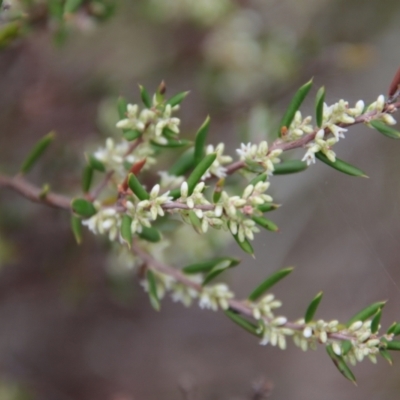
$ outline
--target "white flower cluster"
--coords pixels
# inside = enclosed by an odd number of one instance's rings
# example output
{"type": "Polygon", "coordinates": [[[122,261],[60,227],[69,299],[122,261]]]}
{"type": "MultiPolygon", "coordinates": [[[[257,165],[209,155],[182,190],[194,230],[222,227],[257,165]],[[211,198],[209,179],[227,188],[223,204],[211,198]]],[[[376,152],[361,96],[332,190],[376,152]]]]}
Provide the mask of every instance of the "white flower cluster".
{"type": "Polygon", "coordinates": [[[283,350],[286,349],[286,337],[294,334],[293,330],[284,326],[287,322],[287,318],[283,316],[280,316],[273,319],[267,323],[263,323],[261,326],[262,332],[262,339],[260,343],[261,345],[265,345],[270,344],[274,346],[278,345],[279,348],[283,350]]]}
{"type": "Polygon", "coordinates": [[[164,216],[164,212],[162,205],[168,202],[172,199],[169,195],[169,191],[159,196],[160,189],[160,185],[156,184],[152,189],[148,200],[143,200],[139,201],[136,196],[130,200],[126,201],[126,211],[129,216],[132,217],[131,230],[132,234],[142,231],[142,227],[151,227],[151,220],[156,220],[158,216],[164,216]]]}
{"type": "MultiPolygon", "coordinates": [[[[354,322],[348,329],[348,332],[353,334],[353,338],[351,341],[352,347],[347,353],[343,355],[345,360],[350,362],[353,366],[358,362],[362,361],[364,357],[368,357],[373,363],[377,363],[376,355],[379,354],[379,347],[380,341],[371,331],[371,320],[364,321],[366,322],[358,321],[354,322]]],[[[339,348],[336,354],[340,355],[339,348]]]]}
{"type": "Polygon", "coordinates": [[[179,134],[180,119],[172,116],[172,112],[179,110],[179,105],[172,107],[170,104],[162,105],[157,101],[156,96],[153,97],[153,108],[144,108],[139,114],[139,106],[137,105],[128,104],[126,118],[121,120],[116,124],[117,128],[124,129],[131,129],[139,132],[143,134],[143,139],[147,141],[151,140],[162,145],[168,144],[168,139],[163,134],[163,130],[166,128],[174,134],[179,134]]]}
{"type": "Polygon", "coordinates": [[[151,157],[154,153],[153,149],[145,143],[139,145],[134,150],[130,151],[130,144],[125,140],[120,141],[119,143],[115,143],[112,138],[107,138],[105,148],[100,148],[92,155],[98,160],[103,163],[107,171],[113,171],[118,179],[121,180],[125,178],[129,168],[132,164],[146,158],[145,168],[155,163],[155,159],[151,157]]]}
{"type": "MultiPolygon", "coordinates": [[[[356,103],[354,108],[350,108],[347,101],[341,100],[330,106],[324,103],[322,124],[315,136],[314,140],[307,144],[308,149],[302,160],[310,164],[315,163],[315,154],[320,151],[331,161],[335,162],[336,156],[331,147],[338,142],[340,138],[344,138],[344,133],[348,130],[342,126],[355,123],[356,119],[364,112],[365,107],[364,103],[361,99],[356,103]],[[332,137],[325,139],[330,134],[334,135],[332,137]]],[[[313,132],[314,128],[311,124],[312,117],[308,116],[303,120],[300,111],[297,111],[289,130],[282,136],[286,140],[294,140],[302,136],[313,132]]],[[[380,95],[377,100],[368,106],[366,110],[367,113],[373,113],[374,119],[383,121],[386,125],[393,125],[397,122],[389,113],[382,113],[385,105],[385,99],[383,95],[380,95]]]]}
{"type": "MultiPolygon", "coordinates": [[[[110,241],[113,241],[120,237],[119,236],[121,221],[121,214],[114,208],[102,208],[94,215],[90,218],[82,221],[82,224],[87,226],[89,230],[96,234],[104,234],[108,233],[110,241]]],[[[95,203],[96,208],[100,208],[100,205],[95,203]]]]}
{"type": "Polygon", "coordinates": [[[255,163],[259,165],[264,168],[268,175],[272,175],[274,170],[274,164],[279,163],[280,161],[279,156],[282,152],[281,148],[273,150],[268,153],[268,143],[265,141],[261,141],[258,145],[249,143],[247,145],[243,143],[241,144],[241,148],[237,149],[240,159],[250,164],[255,163]]]}
{"type": "Polygon", "coordinates": [[[233,292],[231,292],[226,284],[221,283],[212,286],[208,286],[204,287],[200,294],[199,306],[202,308],[210,309],[214,311],[217,311],[219,307],[224,310],[229,309],[229,300],[233,298],[234,296],[233,292]]]}
{"type": "Polygon", "coordinates": [[[206,155],[216,153],[216,159],[205,174],[203,175],[202,180],[207,179],[213,175],[219,178],[224,178],[226,175],[226,169],[223,165],[231,163],[233,159],[231,156],[225,155],[223,154],[225,146],[224,143],[219,143],[215,149],[213,145],[208,145],[206,149],[206,155]]]}
{"type": "MultiPolygon", "coordinates": [[[[338,326],[339,322],[336,320],[334,320],[327,322],[323,320],[319,320],[308,323],[304,329],[299,332],[295,332],[293,338],[295,345],[299,347],[305,352],[309,347],[313,349],[316,349],[318,341],[319,342],[324,344],[328,342],[328,334],[338,332],[338,326]]],[[[301,325],[305,323],[304,318],[296,322],[301,325]]],[[[334,351],[336,351],[337,344],[334,340],[332,343],[333,345],[334,351]]]]}
{"type": "MultiPolygon", "coordinates": [[[[233,235],[238,235],[238,239],[242,242],[247,238],[253,241],[254,237],[254,232],[259,232],[255,222],[249,217],[260,214],[256,207],[266,203],[272,202],[272,197],[264,193],[271,183],[267,182],[259,182],[255,185],[248,185],[245,189],[242,196],[230,196],[223,190],[219,200],[214,206],[206,199],[203,193],[205,186],[204,181],[197,184],[192,194],[188,197],[188,185],[184,181],[181,186],[181,197],[176,201],[187,205],[189,209],[193,210],[198,218],[201,220],[201,229],[203,233],[207,232],[209,226],[216,228],[222,228],[229,229],[233,235]],[[210,210],[203,210],[205,207],[210,207],[210,210]]],[[[180,212],[186,222],[192,223],[190,219],[182,210],[176,209],[175,212],[180,212]]]]}
{"type": "MultiPolygon", "coordinates": [[[[172,300],[176,302],[181,302],[187,307],[191,305],[193,300],[199,297],[198,291],[189,286],[177,281],[175,278],[169,275],[153,270],[153,273],[156,280],[156,284],[157,296],[160,300],[164,298],[167,293],[170,292],[172,300]]],[[[195,283],[199,284],[202,279],[201,275],[191,275],[186,277],[195,283]]],[[[147,280],[143,280],[141,283],[147,293],[149,290],[149,285],[147,280]]]]}
{"type": "Polygon", "coordinates": [[[252,308],[253,313],[253,317],[258,320],[265,317],[271,319],[275,318],[273,311],[275,309],[281,307],[282,303],[281,301],[275,299],[275,296],[272,294],[268,294],[262,298],[259,302],[255,303],[250,303],[250,307],[252,308]]]}

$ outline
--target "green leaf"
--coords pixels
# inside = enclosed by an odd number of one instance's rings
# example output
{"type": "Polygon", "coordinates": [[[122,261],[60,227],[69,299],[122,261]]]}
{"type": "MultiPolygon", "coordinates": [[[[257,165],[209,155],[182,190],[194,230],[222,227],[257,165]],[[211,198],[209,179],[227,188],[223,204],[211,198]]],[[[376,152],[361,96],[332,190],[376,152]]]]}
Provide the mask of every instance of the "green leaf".
{"type": "Polygon", "coordinates": [[[258,326],[256,325],[244,318],[239,314],[233,311],[228,309],[228,310],[224,311],[227,316],[235,323],[247,331],[256,336],[260,338],[261,334],[258,329],[258,326]]]}
{"type": "Polygon", "coordinates": [[[268,212],[273,211],[280,207],[280,205],[272,203],[267,203],[257,206],[257,209],[262,212],[268,212]]]}
{"type": "Polygon", "coordinates": [[[188,195],[190,196],[193,192],[196,186],[202,177],[207,171],[211,166],[215,160],[217,155],[216,153],[211,153],[203,158],[198,164],[190,175],[187,180],[188,188],[188,195]]]}
{"type": "Polygon", "coordinates": [[[387,350],[400,351],[400,341],[396,340],[391,340],[393,341],[388,341],[386,344],[386,348],[387,350]]]}
{"type": "Polygon", "coordinates": [[[192,144],[193,143],[189,140],[183,139],[177,140],[173,140],[169,139],[165,144],[163,144],[153,141],[151,141],[151,144],[156,147],[161,148],[179,148],[187,146],[192,144]]]}
{"type": "Polygon", "coordinates": [[[323,162],[329,166],[343,173],[353,176],[367,178],[368,176],[361,170],[356,167],[355,167],[336,157],[336,161],[334,162],[330,161],[322,152],[317,152],[315,155],[317,159],[323,162]]]}
{"type": "Polygon", "coordinates": [[[127,110],[127,104],[128,104],[125,98],[121,96],[118,98],[117,105],[118,112],[119,118],[120,120],[125,119],[127,118],[127,114],[126,116],[127,110]]]}
{"type": "Polygon", "coordinates": [[[400,334],[400,323],[398,323],[394,322],[389,328],[387,332],[389,334],[394,334],[392,335],[396,336],[400,334]]]}
{"type": "Polygon", "coordinates": [[[279,229],[277,225],[275,223],[264,217],[253,216],[252,219],[252,220],[265,229],[275,232],[277,232],[279,229]]]}
{"type": "Polygon", "coordinates": [[[139,200],[148,200],[150,197],[149,193],[147,192],[138,180],[137,178],[134,174],[129,174],[128,183],[128,184],[133,193],[137,196],[139,200]]]}
{"type": "Polygon", "coordinates": [[[369,126],[370,125],[379,132],[388,137],[394,139],[400,139],[400,132],[390,126],[385,124],[384,122],[376,120],[369,122],[369,126]]]}
{"type": "Polygon", "coordinates": [[[322,290],[321,292],[318,293],[311,302],[308,307],[305,314],[305,323],[308,323],[313,320],[315,314],[322,298],[323,294],[322,290]]]}
{"type": "Polygon", "coordinates": [[[89,218],[96,214],[97,210],[96,209],[92,203],[85,199],[79,198],[77,198],[72,200],[71,205],[73,212],[80,216],[85,218],[89,218]]]}
{"type": "Polygon", "coordinates": [[[139,85],[141,97],[143,103],[147,108],[151,108],[152,104],[151,98],[149,94],[145,88],[141,85],[139,85]]]}
{"type": "Polygon", "coordinates": [[[334,352],[331,345],[327,345],[326,348],[328,354],[336,367],[343,376],[352,382],[356,385],[356,380],[354,375],[351,370],[341,356],[339,356],[335,353],[334,352]]]}
{"type": "Polygon", "coordinates": [[[382,310],[380,309],[379,309],[372,320],[371,325],[371,331],[372,333],[376,333],[378,331],[381,318],[382,314],[382,310]]]}
{"type": "Polygon", "coordinates": [[[202,226],[201,220],[199,219],[193,210],[190,210],[188,213],[189,219],[192,225],[196,232],[200,234],[203,233],[202,230],[201,226],[202,226]]]}
{"type": "Polygon", "coordinates": [[[188,149],[190,150],[185,151],[178,159],[170,168],[168,171],[169,175],[180,176],[185,175],[194,165],[194,160],[193,156],[194,150],[192,149],[188,149]]]}
{"type": "Polygon", "coordinates": [[[280,175],[296,173],[300,172],[304,170],[308,167],[307,163],[299,160],[287,160],[289,161],[285,161],[278,164],[274,164],[274,169],[273,174],[276,175],[280,175]]]}
{"type": "Polygon", "coordinates": [[[267,173],[261,173],[251,180],[249,184],[253,185],[254,186],[259,182],[265,182],[267,179],[267,173]]]}
{"type": "Polygon", "coordinates": [[[316,118],[317,126],[321,128],[323,120],[323,109],[325,97],[325,89],[326,88],[322,87],[318,90],[316,97],[315,106],[316,114],[316,118]]]}
{"type": "Polygon", "coordinates": [[[293,267],[289,267],[289,268],[282,269],[277,271],[271,275],[258,286],[249,296],[249,300],[254,302],[254,301],[258,300],[261,296],[273,286],[292,272],[294,268],[293,267]]]}
{"type": "Polygon", "coordinates": [[[23,163],[20,172],[25,174],[31,170],[34,165],[42,155],[54,139],[55,137],[55,132],[51,132],[46,135],[37,142],[23,163]]]}
{"type": "Polygon", "coordinates": [[[11,22],[7,24],[0,27],[0,49],[7,47],[13,40],[20,36],[21,32],[21,24],[17,22],[11,22]]]}
{"type": "Polygon", "coordinates": [[[182,270],[185,274],[189,274],[208,273],[216,266],[221,263],[225,261],[227,261],[230,263],[230,267],[234,267],[240,263],[240,260],[236,259],[237,258],[224,257],[220,257],[211,260],[199,263],[190,264],[190,265],[184,267],[182,270]]]}
{"type": "Polygon", "coordinates": [[[287,110],[282,119],[280,124],[279,137],[281,134],[281,129],[285,127],[289,129],[291,122],[292,122],[296,112],[300,107],[305,98],[310,90],[312,85],[312,79],[306,83],[301,87],[298,90],[292,99],[287,110]]]}
{"type": "Polygon", "coordinates": [[[147,276],[148,286],[150,301],[152,306],[156,311],[160,311],[160,301],[158,296],[157,289],[156,279],[154,273],[149,268],[147,271],[147,276]]]}
{"type": "Polygon", "coordinates": [[[83,168],[82,177],[82,189],[84,193],[87,193],[90,189],[92,181],[93,175],[93,168],[89,165],[88,165],[83,168]]]}
{"type": "Polygon", "coordinates": [[[86,155],[87,161],[89,166],[95,170],[99,171],[100,172],[105,172],[105,170],[106,170],[104,165],[102,162],[92,155],[86,155]]]}
{"type": "Polygon", "coordinates": [[[380,349],[380,355],[390,364],[388,365],[392,365],[393,363],[392,357],[391,356],[389,352],[385,349],[380,349]]]}
{"type": "Polygon", "coordinates": [[[221,261],[211,269],[211,270],[206,276],[202,284],[203,286],[207,284],[226,270],[232,267],[232,263],[230,259],[226,259],[221,261]]]}
{"type": "Polygon", "coordinates": [[[357,321],[363,321],[363,322],[372,316],[385,306],[386,302],[387,301],[381,301],[372,304],[369,306],[365,308],[358,313],[349,320],[346,325],[348,328],[352,324],[357,321]]]}
{"type": "Polygon", "coordinates": [[[161,235],[159,231],[156,228],[152,227],[142,227],[142,231],[137,235],[142,239],[151,242],[156,243],[154,242],[159,242],[161,239],[161,235]]]}
{"type": "Polygon", "coordinates": [[[180,104],[190,92],[188,91],[184,92],[181,92],[173,96],[168,100],[167,100],[166,104],[170,104],[172,108],[173,107],[180,104]]]}
{"type": "Polygon", "coordinates": [[[140,131],[132,129],[124,129],[122,135],[123,133],[123,137],[128,141],[132,141],[137,139],[143,134],[140,131]]]}
{"type": "Polygon", "coordinates": [[[66,0],[64,7],[64,13],[69,14],[76,12],[82,4],[83,2],[83,0],[66,0]]]}
{"type": "Polygon", "coordinates": [[[353,346],[351,342],[352,341],[347,340],[343,340],[341,344],[341,350],[342,356],[346,355],[352,348],[353,346]]]}
{"type": "Polygon", "coordinates": [[[196,134],[194,153],[194,163],[197,164],[204,158],[205,154],[205,146],[207,138],[207,136],[210,124],[210,118],[208,115],[205,120],[199,129],[196,134]]]}
{"type": "Polygon", "coordinates": [[[254,258],[254,251],[252,246],[250,242],[246,237],[242,243],[239,239],[237,234],[232,236],[234,237],[234,238],[241,249],[248,254],[252,255],[254,258]]]}
{"type": "Polygon", "coordinates": [[[122,218],[121,226],[120,233],[121,231],[121,236],[124,241],[128,246],[130,249],[132,242],[132,231],[131,229],[132,219],[129,215],[125,214],[124,214],[122,218]]]}
{"type": "Polygon", "coordinates": [[[74,235],[76,241],[78,245],[80,245],[82,241],[83,236],[82,233],[82,228],[81,219],[75,215],[71,215],[71,221],[70,219],[71,225],[71,229],[74,235]]]}
{"type": "Polygon", "coordinates": [[[170,197],[172,197],[172,199],[176,199],[180,197],[181,197],[181,195],[180,188],[176,188],[176,189],[171,190],[169,194],[170,197]]]}

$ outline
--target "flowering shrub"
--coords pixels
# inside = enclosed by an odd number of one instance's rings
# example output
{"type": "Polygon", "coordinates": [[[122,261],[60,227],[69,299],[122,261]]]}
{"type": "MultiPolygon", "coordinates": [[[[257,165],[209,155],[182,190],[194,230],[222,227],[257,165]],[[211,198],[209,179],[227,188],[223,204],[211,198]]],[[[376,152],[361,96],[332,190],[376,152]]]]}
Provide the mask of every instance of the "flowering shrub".
{"type": "Polygon", "coordinates": [[[143,105],[129,104],[123,97],[118,100],[119,121],[115,122],[121,133],[118,141],[108,137],[105,146],[86,156],[87,164],[83,170],[82,183],[83,195],[72,200],[50,192],[48,187],[38,188],[33,186],[24,178],[53,140],[54,134],[48,134],[37,143],[22,165],[18,174],[13,177],[0,175],[0,186],[8,187],[31,200],[70,211],[72,229],[78,243],[82,242],[82,225],[97,235],[106,235],[109,240],[132,252],[135,265],[141,265],[145,271],[142,285],[149,295],[151,303],[156,310],[160,310],[162,298],[167,294],[189,307],[195,301],[202,308],[222,311],[238,325],[259,338],[260,344],[276,346],[284,350],[290,337],[302,350],[324,346],[340,372],[353,383],[356,379],[349,367],[366,358],[375,363],[379,354],[391,363],[390,350],[400,350],[400,341],[394,339],[400,333],[400,323],[396,323],[381,333],[380,319],[385,302],[377,302],[365,308],[347,322],[329,321],[314,318],[323,293],[318,293],[301,318],[291,322],[277,311],[283,304],[269,291],[273,286],[292,272],[292,268],[280,269],[258,285],[246,300],[238,300],[226,283],[213,283],[214,279],[239,264],[239,260],[229,257],[219,257],[176,268],[169,265],[164,253],[169,244],[174,246],[172,233],[166,227],[168,221],[180,221],[201,235],[208,236],[212,230],[229,233],[244,252],[253,255],[252,239],[263,229],[275,232],[279,228],[265,215],[278,207],[268,193],[270,175],[294,173],[304,170],[318,160],[344,173],[357,177],[366,177],[364,172],[337,157],[333,147],[353,125],[362,123],[391,138],[400,139],[400,133],[390,126],[396,123],[392,115],[400,105],[399,99],[399,72],[390,87],[388,98],[381,95],[367,107],[361,99],[352,108],[344,99],[332,105],[325,104],[325,88],[317,92],[315,104],[315,123],[311,116],[303,117],[299,109],[311,89],[312,81],[308,82],[298,90],[283,117],[275,141],[241,144],[235,157],[224,154],[224,142],[216,145],[206,143],[211,119],[207,117],[192,141],[180,138],[179,106],[188,93],[179,93],[170,98],[166,98],[166,87],[163,81],[152,97],[143,86],[139,88],[143,105]],[[166,171],[159,169],[160,155],[167,151],[181,151],[174,164],[166,171]],[[296,148],[305,148],[302,160],[281,161],[282,153],[296,148]],[[102,174],[103,178],[97,186],[92,188],[94,174],[102,174]],[[240,187],[231,175],[242,175],[245,184],[240,187]],[[151,175],[152,185],[146,182],[151,175]]]}

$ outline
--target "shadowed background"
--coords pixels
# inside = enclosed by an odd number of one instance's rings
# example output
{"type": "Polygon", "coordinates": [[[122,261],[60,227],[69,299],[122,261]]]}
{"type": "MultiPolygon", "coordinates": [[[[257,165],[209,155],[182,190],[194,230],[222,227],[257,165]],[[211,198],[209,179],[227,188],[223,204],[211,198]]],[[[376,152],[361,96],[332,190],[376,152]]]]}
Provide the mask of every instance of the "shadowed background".
{"type": "MultiPolygon", "coordinates": [[[[314,75],[315,88],[326,85],[328,105],[343,98],[354,104],[359,98],[371,103],[386,90],[400,62],[398,21],[400,5],[397,1],[326,0],[228,1],[222,7],[189,8],[180,0],[119,1],[115,17],[90,30],[73,32],[62,47],[54,45],[51,35],[44,28],[0,51],[0,169],[13,174],[35,141],[50,130],[57,131],[57,141],[28,177],[38,185],[48,181],[53,189],[71,196],[79,193],[83,149],[95,150],[109,134],[115,134],[115,99],[120,93],[133,102],[139,102],[137,82],[154,91],[163,78],[171,95],[182,90],[192,90],[180,112],[183,136],[191,136],[209,113],[212,119],[209,141],[214,144],[224,141],[232,155],[242,140],[258,141],[275,135],[267,129],[279,120],[296,88],[314,75]]],[[[292,345],[284,352],[271,347],[259,347],[257,340],[235,326],[220,313],[201,311],[195,304],[189,309],[165,299],[161,313],[154,312],[133,273],[109,274],[118,259],[110,255],[107,242],[87,233],[80,248],[74,242],[66,213],[34,204],[4,189],[0,194],[0,399],[96,399],[100,400],[163,399],[257,399],[253,383],[266,386],[272,399],[323,400],[398,399],[400,358],[395,355],[393,368],[380,359],[377,366],[365,361],[354,369],[359,382],[357,388],[340,376],[322,348],[304,353],[292,345]]],[[[311,298],[322,289],[325,295],[316,317],[345,320],[373,301],[388,299],[381,325],[386,326],[400,317],[399,243],[400,223],[399,142],[391,141],[365,126],[356,126],[336,148],[339,156],[364,170],[371,179],[350,178],[318,163],[303,174],[271,178],[274,201],[284,205],[270,216],[281,227],[278,235],[263,231],[255,240],[256,260],[242,254],[233,243],[223,254],[235,254],[244,261],[227,279],[238,297],[244,297],[263,278],[280,267],[295,265],[296,270],[273,290],[283,302],[282,313],[293,319],[302,316],[311,298]]],[[[304,105],[304,112],[312,113],[313,95],[304,105]]]]}

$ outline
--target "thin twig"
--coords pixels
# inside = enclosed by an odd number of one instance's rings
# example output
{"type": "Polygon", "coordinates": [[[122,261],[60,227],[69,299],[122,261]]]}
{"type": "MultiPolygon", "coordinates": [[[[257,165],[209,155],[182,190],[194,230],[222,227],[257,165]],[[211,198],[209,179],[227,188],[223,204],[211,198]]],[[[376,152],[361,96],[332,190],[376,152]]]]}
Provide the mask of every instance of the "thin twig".
{"type": "Polygon", "coordinates": [[[31,184],[22,177],[21,176],[11,177],[6,176],[0,174],[0,187],[7,187],[22,195],[24,197],[32,201],[37,203],[41,203],[52,207],[70,210],[71,208],[71,200],[64,196],[50,192],[42,196],[42,189],[38,188],[31,184]]]}

